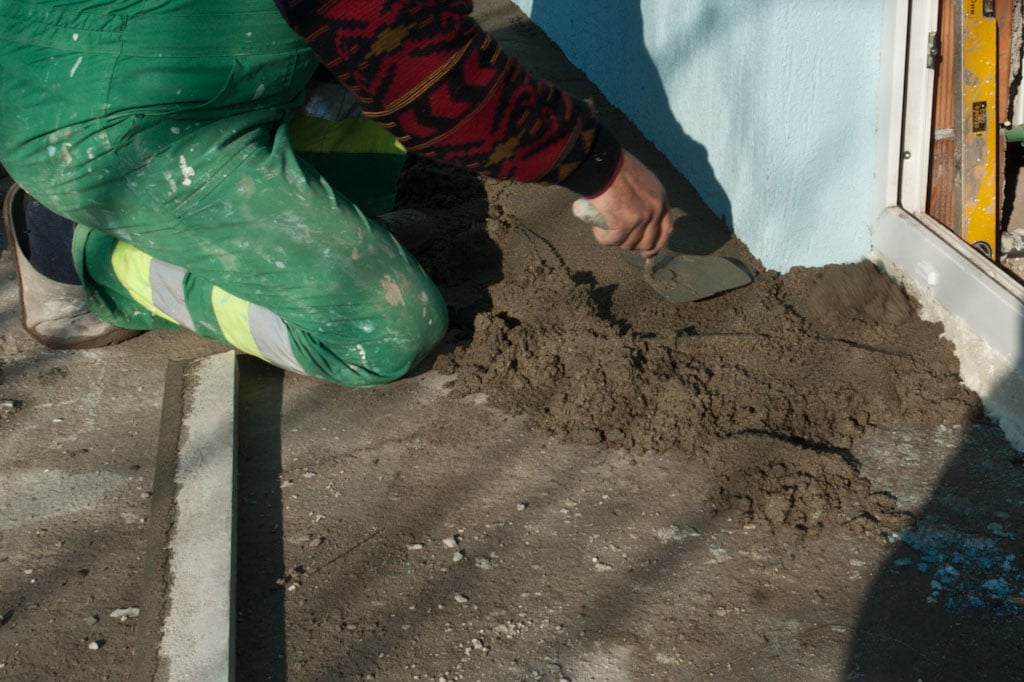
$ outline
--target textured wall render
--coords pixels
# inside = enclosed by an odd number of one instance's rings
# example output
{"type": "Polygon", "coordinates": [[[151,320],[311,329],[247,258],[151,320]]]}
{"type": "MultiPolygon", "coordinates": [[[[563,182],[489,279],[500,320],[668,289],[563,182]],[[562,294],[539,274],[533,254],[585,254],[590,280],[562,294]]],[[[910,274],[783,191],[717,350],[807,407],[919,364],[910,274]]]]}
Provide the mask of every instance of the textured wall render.
{"type": "Polygon", "coordinates": [[[777,270],[859,260],[869,254],[879,77],[883,0],[831,2],[822,0],[614,0],[580,3],[563,0],[514,0],[656,145],[695,186],[712,210],[723,218],[766,266],[777,270]]]}

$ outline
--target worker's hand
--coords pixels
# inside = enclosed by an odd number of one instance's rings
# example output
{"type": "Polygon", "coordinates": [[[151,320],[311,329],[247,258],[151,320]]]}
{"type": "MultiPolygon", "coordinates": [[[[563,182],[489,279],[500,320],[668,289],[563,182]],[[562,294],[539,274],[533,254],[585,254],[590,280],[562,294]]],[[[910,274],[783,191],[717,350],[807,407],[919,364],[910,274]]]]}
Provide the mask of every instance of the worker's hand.
{"type": "Polygon", "coordinates": [[[625,150],[621,169],[611,185],[601,194],[591,199],[578,199],[573,206],[573,213],[581,220],[593,226],[594,239],[601,245],[616,246],[626,250],[639,250],[646,256],[652,256],[665,246],[673,228],[673,223],[665,189],[655,175],[641,162],[625,150]]]}

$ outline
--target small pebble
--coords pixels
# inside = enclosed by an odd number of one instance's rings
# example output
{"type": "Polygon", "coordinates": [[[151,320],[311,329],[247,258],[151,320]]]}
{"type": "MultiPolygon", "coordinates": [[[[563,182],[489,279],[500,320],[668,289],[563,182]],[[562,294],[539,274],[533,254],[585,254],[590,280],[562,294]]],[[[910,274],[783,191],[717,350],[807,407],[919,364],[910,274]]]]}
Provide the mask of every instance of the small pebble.
{"type": "Polygon", "coordinates": [[[453,562],[457,563],[462,561],[465,557],[465,553],[461,550],[454,553],[452,558],[453,562]]]}
{"type": "Polygon", "coordinates": [[[460,593],[456,593],[454,596],[454,600],[458,603],[463,604],[468,603],[469,601],[468,597],[460,593]]]}
{"type": "Polygon", "coordinates": [[[138,607],[130,607],[126,608],[116,609],[110,613],[110,617],[125,620],[129,618],[134,618],[139,616],[140,610],[138,607]]]}
{"type": "Polygon", "coordinates": [[[99,649],[103,646],[104,642],[101,640],[97,640],[89,642],[88,647],[89,650],[95,651],[99,649]]]}
{"type": "Polygon", "coordinates": [[[449,536],[441,541],[446,548],[453,549],[459,545],[459,541],[457,536],[449,536]]]}
{"type": "Polygon", "coordinates": [[[421,543],[412,543],[407,545],[407,549],[411,551],[418,551],[423,549],[424,545],[421,543]]]}
{"type": "Polygon", "coordinates": [[[99,616],[94,614],[87,617],[84,620],[85,623],[90,626],[96,625],[99,621],[99,616]]]}
{"type": "Polygon", "coordinates": [[[517,511],[523,511],[528,507],[528,503],[524,502],[519,502],[516,506],[517,511]]]}

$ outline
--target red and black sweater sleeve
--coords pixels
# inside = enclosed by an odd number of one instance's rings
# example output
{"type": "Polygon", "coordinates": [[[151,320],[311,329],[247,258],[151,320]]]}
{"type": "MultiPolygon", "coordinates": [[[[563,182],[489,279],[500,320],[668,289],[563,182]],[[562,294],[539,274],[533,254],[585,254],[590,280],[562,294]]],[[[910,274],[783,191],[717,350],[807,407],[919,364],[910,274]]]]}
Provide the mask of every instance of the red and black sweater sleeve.
{"type": "Polygon", "coordinates": [[[534,78],[470,17],[473,0],[274,0],[288,23],[311,47],[322,64],[359,98],[365,114],[390,130],[410,151],[498,178],[560,184],[588,197],[601,193],[614,178],[622,159],[622,149],[616,139],[595,117],[590,107],[543,81],[534,78]]]}

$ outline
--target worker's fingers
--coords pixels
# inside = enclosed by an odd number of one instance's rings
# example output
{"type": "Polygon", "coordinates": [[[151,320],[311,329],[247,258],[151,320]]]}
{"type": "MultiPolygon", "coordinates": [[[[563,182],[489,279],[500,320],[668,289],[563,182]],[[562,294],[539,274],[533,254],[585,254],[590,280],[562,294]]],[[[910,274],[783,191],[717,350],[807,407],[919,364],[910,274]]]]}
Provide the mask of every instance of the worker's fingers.
{"type": "Polygon", "coordinates": [[[614,233],[606,228],[596,227],[592,227],[592,234],[596,242],[602,246],[619,246],[622,242],[622,236],[618,233],[614,233]]]}
{"type": "Polygon", "coordinates": [[[648,238],[647,234],[650,230],[650,222],[645,220],[636,225],[626,233],[618,246],[624,250],[633,250],[637,249],[641,242],[648,238]]]}
{"type": "Polygon", "coordinates": [[[664,248],[672,232],[672,221],[669,217],[640,224],[631,229],[619,230],[613,230],[602,227],[593,227],[594,241],[602,246],[617,247],[626,251],[640,251],[646,256],[651,256],[664,248]]]}
{"type": "Polygon", "coordinates": [[[604,226],[606,222],[600,214],[595,212],[586,200],[578,200],[574,206],[574,214],[581,219],[593,226],[592,230],[595,241],[604,246],[617,246],[625,250],[658,251],[665,245],[672,231],[672,219],[667,213],[657,217],[644,216],[620,229],[612,229],[604,226]],[[586,209],[580,209],[581,204],[586,205],[586,209]]]}
{"type": "Polygon", "coordinates": [[[651,237],[654,242],[650,245],[646,242],[642,242],[637,245],[637,249],[640,250],[645,257],[649,257],[654,255],[665,247],[672,233],[674,225],[674,219],[670,213],[666,213],[661,218],[657,229],[653,230],[651,237]]]}
{"type": "Polygon", "coordinates": [[[664,248],[672,232],[674,220],[670,213],[664,213],[657,217],[645,217],[622,229],[614,230],[605,226],[607,222],[587,199],[579,199],[573,205],[573,213],[581,220],[593,226],[592,231],[595,241],[604,246],[617,246],[626,250],[638,250],[649,256],[664,248]]]}
{"type": "Polygon", "coordinates": [[[652,255],[664,247],[671,233],[673,221],[671,217],[664,188],[651,171],[628,152],[624,152],[622,167],[610,186],[600,195],[589,200],[581,199],[574,202],[573,211],[576,216],[594,227],[593,236],[599,244],[619,247],[628,250],[638,250],[647,255],[652,255]]]}
{"type": "Polygon", "coordinates": [[[619,246],[626,250],[637,250],[643,252],[645,256],[652,255],[665,245],[671,233],[673,222],[668,212],[666,211],[656,216],[646,217],[632,229],[619,246]]]}

